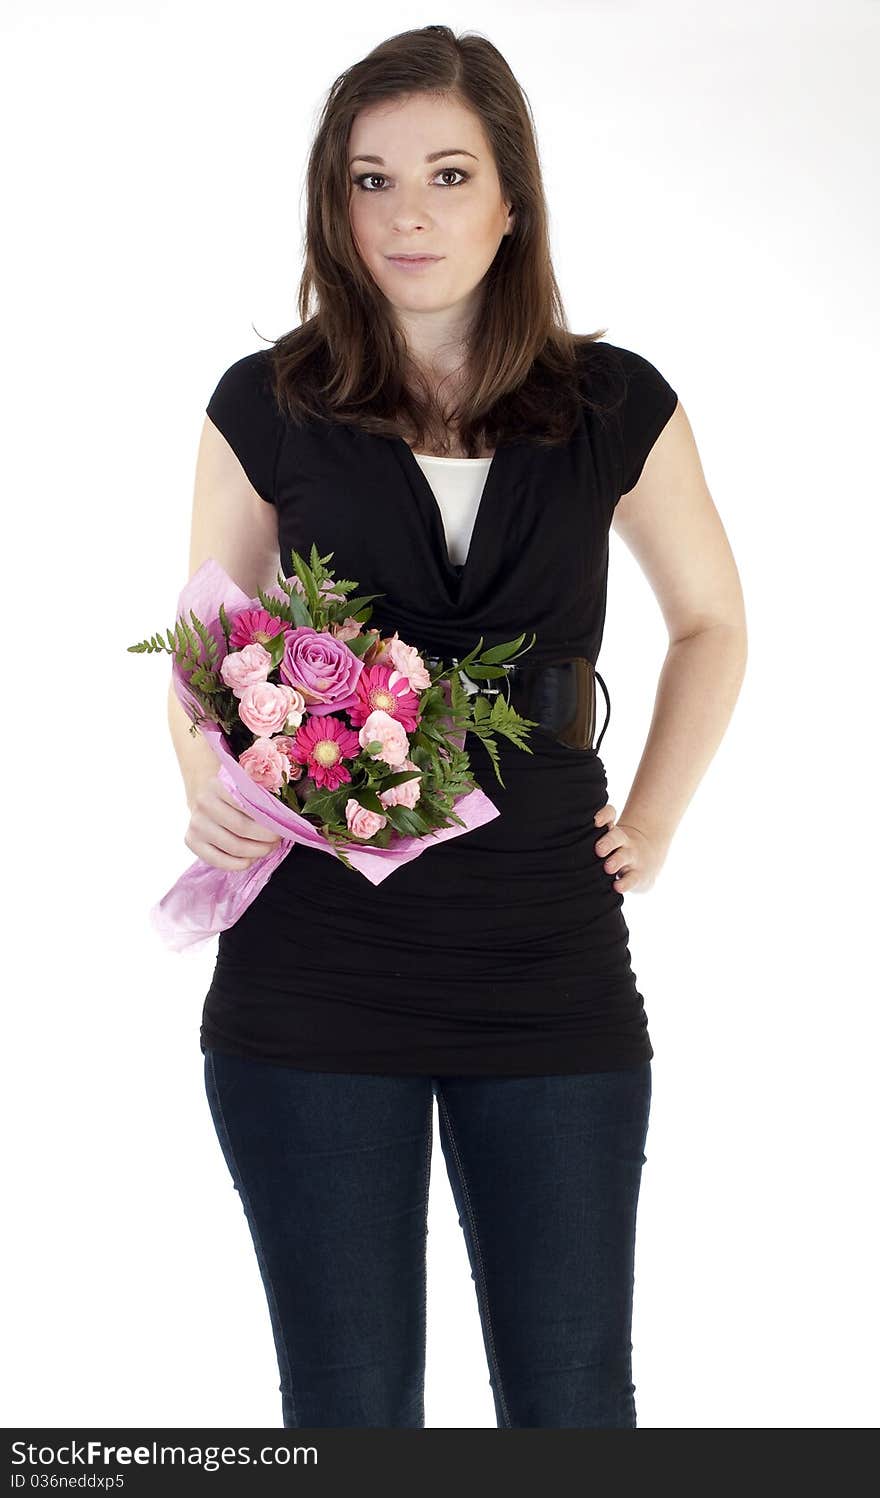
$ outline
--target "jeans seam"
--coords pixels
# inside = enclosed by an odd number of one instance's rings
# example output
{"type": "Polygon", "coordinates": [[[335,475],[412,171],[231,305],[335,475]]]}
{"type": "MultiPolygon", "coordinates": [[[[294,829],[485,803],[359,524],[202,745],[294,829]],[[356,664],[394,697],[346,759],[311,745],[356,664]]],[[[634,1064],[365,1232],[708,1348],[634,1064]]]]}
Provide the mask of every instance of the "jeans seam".
{"type": "Polygon", "coordinates": [[[427,1119],[425,1161],[425,1193],[423,1235],[424,1253],[422,1318],[423,1340],[422,1367],[424,1371],[427,1361],[427,1304],[428,1282],[428,1246],[427,1242],[428,1226],[431,1157],[433,1138],[433,1087],[430,1087],[427,1119]]]}
{"type": "Polygon", "coordinates": [[[298,1422],[288,1346],[271,1276],[254,1215],[251,1209],[250,1199],[244,1188],[244,1183],[237,1161],[221,1100],[220,1091],[216,1077],[213,1053],[209,1048],[207,1053],[213,1087],[222,1131],[238,1179],[238,1188],[243,1201],[247,1204],[253,1233],[255,1237],[258,1258],[263,1263],[272,1316],[278,1328],[285,1361],[287,1381],[294,1420],[298,1422]]]}
{"type": "Polygon", "coordinates": [[[454,1160],[460,1179],[466,1212],[472,1235],[477,1263],[477,1286],[483,1305],[492,1370],[497,1381],[499,1402],[504,1424],[510,1428],[512,1424],[504,1394],[489,1305],[488,1289],[476,1222],[466,1177],[454,1134],[448,1109],[438,1087],[438,1105],[443,1110],[454,1160]]]}

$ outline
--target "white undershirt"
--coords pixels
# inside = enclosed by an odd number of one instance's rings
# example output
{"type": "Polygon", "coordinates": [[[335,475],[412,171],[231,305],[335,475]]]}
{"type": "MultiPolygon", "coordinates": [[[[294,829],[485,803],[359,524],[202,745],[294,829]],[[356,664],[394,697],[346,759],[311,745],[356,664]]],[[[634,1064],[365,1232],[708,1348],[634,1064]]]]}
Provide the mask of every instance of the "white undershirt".
{"type": "Polygon", "coordinates": [[[450,458],[414,453],[435,495],[442,516],[450,561],[456,565],[463,565],[466,560],[481,495],[492,460],[491,456],[483,458],[450,458]]]}

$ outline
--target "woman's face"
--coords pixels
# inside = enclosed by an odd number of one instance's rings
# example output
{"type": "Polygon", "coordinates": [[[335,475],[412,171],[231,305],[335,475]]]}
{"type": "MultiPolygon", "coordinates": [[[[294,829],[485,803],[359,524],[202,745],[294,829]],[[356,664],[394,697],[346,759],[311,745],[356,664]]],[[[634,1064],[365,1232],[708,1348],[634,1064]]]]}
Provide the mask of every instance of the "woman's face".
{"type": "Polygon", "coordinates": [[[350,220],[358,251],[380,289],[398,313],[470,315],[476,291],[496,255],[502,237],[513,229],[514,212],[502,198],[500,183],[490,147],[478,116],[459,102],[420,94],[362,109],[353,122],[349,140],[350,220]],[[389,257],[408,254],[434,255],[439,259],[407,270],[389,257]]]}

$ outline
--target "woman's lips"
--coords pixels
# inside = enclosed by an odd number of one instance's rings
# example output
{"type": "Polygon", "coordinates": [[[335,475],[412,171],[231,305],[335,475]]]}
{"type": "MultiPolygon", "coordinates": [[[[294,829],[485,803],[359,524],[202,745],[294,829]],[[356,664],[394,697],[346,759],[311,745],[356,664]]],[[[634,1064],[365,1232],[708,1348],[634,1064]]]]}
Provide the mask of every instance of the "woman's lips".
{"type": "Polygon", "coordinates": [[[402,257],[388,256],[389,262],[400,269],[414,271],[419,270],[439,262],[442,257],[434,256],[402,257]]]}

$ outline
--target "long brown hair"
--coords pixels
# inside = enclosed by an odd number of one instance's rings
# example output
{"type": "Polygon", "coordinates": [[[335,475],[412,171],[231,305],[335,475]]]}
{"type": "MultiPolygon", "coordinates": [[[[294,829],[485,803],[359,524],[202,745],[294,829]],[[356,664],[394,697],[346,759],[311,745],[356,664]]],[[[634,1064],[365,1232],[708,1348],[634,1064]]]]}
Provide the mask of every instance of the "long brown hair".
{"type": "MultiPolygon", "coordinates": [[[[482,304],[469,334],[467,368],[454,411],[457,442],[468,455],[521,435],[552,445],[567,441],[574,431],[583,394],[581,353],[608,330],[578,336],[567,331],[560,293],[551,262],[547,210],[529,101],[503,56],[491,42],[476,33],[456,36],[448,25],[432,25],[391,36],[341,74],[329,88],[308,162],[305,258],[298,299],[300,325],[273,342],[270,356],[278,406],[293,420],[328,419],[387,436],[412,432],[415,446],[441,452],[451,444],[446,414],[438,409],[434,393],[407,381],[407,348],[387,302],[360,259],[349,220],[349,137],[356,114],[368,105],[418,93],[454,96],[479,116],[495,157],[503,197],[516,208],[513,232],[504,236],[486,277],[482,304]]],[[[587,396],[587,404],[607,409],[587,396]]]]}

